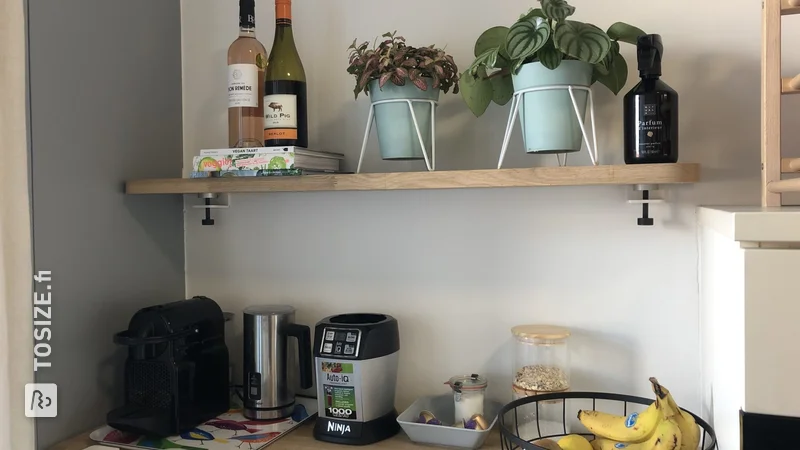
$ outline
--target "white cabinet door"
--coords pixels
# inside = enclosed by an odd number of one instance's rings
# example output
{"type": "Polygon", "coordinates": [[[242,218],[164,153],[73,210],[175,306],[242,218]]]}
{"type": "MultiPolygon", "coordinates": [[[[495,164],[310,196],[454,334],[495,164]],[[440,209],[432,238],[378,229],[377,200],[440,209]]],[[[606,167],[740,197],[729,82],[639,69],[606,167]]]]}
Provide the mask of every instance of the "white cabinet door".
{"type": "Polygon", "coordinates": [[[800,367],[800,249],[745,249],[745,256],[745,411],[749,412],[800,417],[800,390],[797,385],[800,367]]]}

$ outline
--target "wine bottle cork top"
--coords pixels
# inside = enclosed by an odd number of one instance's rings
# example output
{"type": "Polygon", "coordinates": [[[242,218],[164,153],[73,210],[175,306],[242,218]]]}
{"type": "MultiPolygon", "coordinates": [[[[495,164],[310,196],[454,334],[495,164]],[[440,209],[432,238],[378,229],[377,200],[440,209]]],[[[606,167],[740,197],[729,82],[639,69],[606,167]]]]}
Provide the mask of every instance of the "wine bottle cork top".
{"type": "Polygon", "coordinates": [[[276,19],[284,19],[291,20],[291,0],[275,0],[276,10],[276,19]]]}

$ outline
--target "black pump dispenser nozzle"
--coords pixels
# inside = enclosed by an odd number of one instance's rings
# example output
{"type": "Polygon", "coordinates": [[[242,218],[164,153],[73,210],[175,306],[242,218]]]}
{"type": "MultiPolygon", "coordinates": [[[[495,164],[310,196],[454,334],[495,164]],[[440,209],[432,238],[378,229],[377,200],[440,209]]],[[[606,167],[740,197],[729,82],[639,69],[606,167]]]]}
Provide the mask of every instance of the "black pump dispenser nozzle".
{"type": "Polygon", "coordinates": [[[640,35],[637,40],[637,52],[638,68],[641,78],[657,77],[661,76],[661,62],[663,54],[663,46],[661,36],[657,34],[640,35]]]}
{"type": "MultiPolygon", "coordinates": [[[[638,68],[641,79],[624,97],[624,152],[626,164],[676,163],[678,159],[679,133],[679,94],[661,79],[662,72],[663,46],[660,34],[646,34],[638,37],[636,41],[638,68]]],[[[646,215],[641,222],[651,222],[646,215]]]]}

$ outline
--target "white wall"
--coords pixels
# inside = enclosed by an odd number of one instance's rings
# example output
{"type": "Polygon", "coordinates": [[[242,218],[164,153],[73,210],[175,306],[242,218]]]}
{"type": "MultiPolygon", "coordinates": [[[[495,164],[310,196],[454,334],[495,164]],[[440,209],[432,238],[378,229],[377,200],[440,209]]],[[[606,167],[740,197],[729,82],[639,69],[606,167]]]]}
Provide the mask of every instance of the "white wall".
{"type": "MultiPolygon", "coordinates": [[[[235,196],[232,209],[216,214],[217,226],[200,227],[200,210],[186,212],[187,294],[207,294],[232,311],[253,303],[286,302],[299,308],[299,320],[312,325],[325,315],[350,311],[382,311],[399,317],[402,343],[397,407],[404,408],[418,395],[446,392],[442,382],[455,373],[488,373],[492,396],[508,400],[511,369],[511,325],[539,322],[573,327],[574,388],[650,395],[647,376],[657,376],[690,409],[699,410],[701,389],[695,204],[745,204],[758,202],[759,150],[760,2],[736,0],[650,2],[573,0],[577,17],[605,28],[618,19],[662,35],[665,43],[664,79],[681,94],[681,161],[703,164],[703,183],[669,189],[670,204],[655,207],[656,227],[636,227],[637,207],[625,203],[626,187],[602,187],[390,192],[298,193],[235,196]]],[[[297,0],[294,7],[296,35],[309,80],[310,146],[347,153],[347,169],[354,170],[368,109],[368,99],[353,100],[354,80],[346,73],[347,45],[396,29],[414,45],[445,44],[463,70],[471,63],[473,42],[485,28],[510,24],[535,1],[507,0],[493,4],[471,0],[340,1],[297,0]]],[[[225,53],[237,30],[237,1],[183,0],[184,154],[187,163],[200,149],[223,146],[226,138],[225,53]]],[[[470,113],[458,95],[444,95],[437,114],[440,169],[490,168],[495,165],[509,108],[493,105],[479,120],[470,113]]],[[[622,99],[597,86],[599,137],[601,163],[622,163],[622,99]]],[[[518,134],[512,141],[505,167],[553,166],[555,158],[524,155],[518,134]]],[[[422,170],[423,164],[381,162],[374,133],[364,170],[374,172],[422,170]]],[[[260,38],[269,49],[272,41],[272,4],[261,0],[256,4],[260,38]]],[[[786,75],[800,72],[800,59],[786,59],[786,75]]],[[[635,70],[635,50],[625,44],[622,51],[635,70]]],[[[787,128],[783,139],[796,142],[800,129],[787,128]]],[[[585,152],[570,163],[588,164],[585,152]]],[[[796,123],[799,114],[787,115],[784,123],[796,123]]],[[[632,71],[626,91],[634,85],[636,73],[632,71]]],[[[797,28],[783,40],[798,39],[797,28]]]]}

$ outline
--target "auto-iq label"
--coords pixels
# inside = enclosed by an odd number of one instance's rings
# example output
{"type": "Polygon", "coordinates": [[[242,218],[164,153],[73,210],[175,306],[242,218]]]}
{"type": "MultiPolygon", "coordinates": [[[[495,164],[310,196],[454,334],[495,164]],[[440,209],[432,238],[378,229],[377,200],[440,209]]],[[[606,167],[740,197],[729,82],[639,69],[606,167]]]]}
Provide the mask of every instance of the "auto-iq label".
{"type": "Polygon", "coordinates": [[[352,363],[344,363],[322,362],[321,370],[325,377],[322,385],[324,397],[324,416],[331,418],[355,420],[358,418],[356,392],[354,384],[356,383],[352,363]]]}

